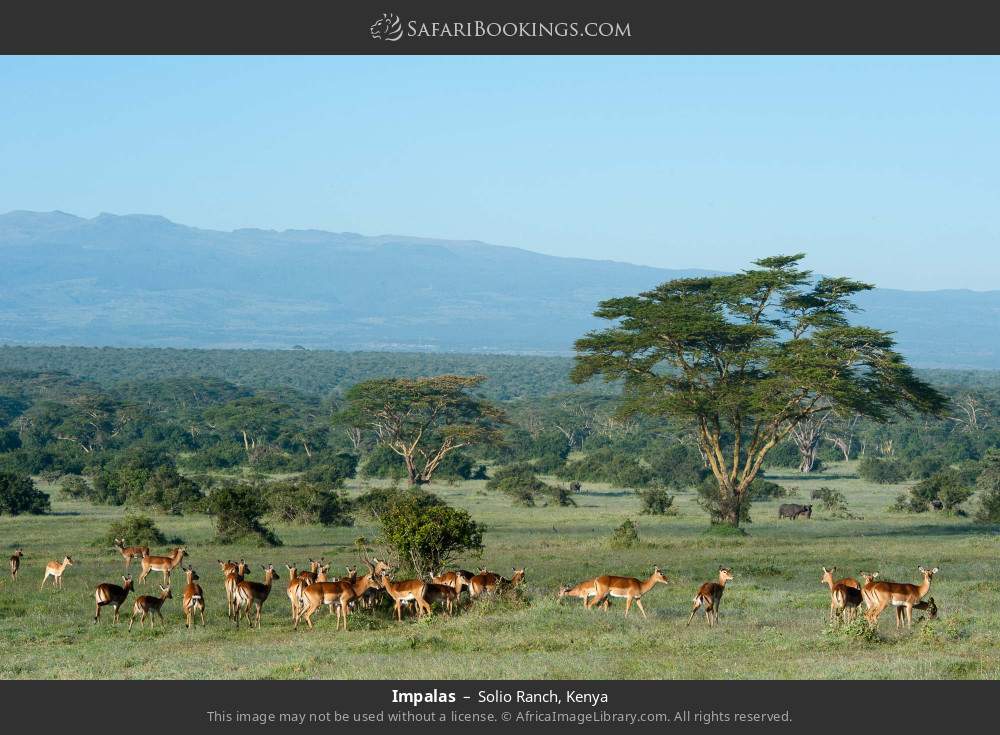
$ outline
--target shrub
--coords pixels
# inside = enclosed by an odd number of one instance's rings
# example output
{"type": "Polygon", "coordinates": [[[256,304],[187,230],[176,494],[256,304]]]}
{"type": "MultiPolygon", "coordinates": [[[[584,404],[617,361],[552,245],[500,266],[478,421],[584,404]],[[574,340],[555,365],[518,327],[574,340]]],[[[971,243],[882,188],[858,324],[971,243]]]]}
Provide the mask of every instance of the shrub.
{"type": "Polygon", "coordinates": [[[354,521],[350,513],[351,504],[348,498],[343,494],[326,490],[315,484],[299,481],[269,483],[265,487],[266,499],[270,514],[282,521],[301,524],[321,524],[325,526],[352,526],[354,521]]]}
{"type": "Polygon", "coordinates": [[[836,518],[855,519],[860,519],[860,517],[853,514],[849,511],[846,498],[841,491],[827,487],[821,487],[812,491],[811,499],[820,501],[823,508],[836,518]]]}
{"type": "Polygon", "coordinates": [[[62,479],[60,485],[60,491],[66,497],[73,499],[85,499],[89,498],[92,491],[90,484],[82,477],[78,475],[65,475],[62,479]]]}
{"type": "Polygon", "coordinates": [[[906,473],[904,467],[897,459],[880,459],[870,456],[866,456],[859,461],[857,472],[862,479],[879,484],[893,484],[903,482],[906,478],[906,473]]]}
{"type": "Polygon", "coordinates": [[[928,510],[932,501],[939,500],[945,511],[951,513],[958,512],[959,506],[971,497],[974,492],[972,488],[963,485],[959,473],[951,469],[947,469],[936,473],[929,478],[918,483],[910,490],[910,507],[915,512],[922,512],[928,510]]]}
{"type": "Polygon", "coordinates": [[[380,497],[378,503],[369,504],[379,528],[380,540],[399,564],[421,575],[449,566],[460,554],[470,551],[482,552],[482,538],[485,527],[474,521],[466,511],[450,507],[437,496],[419,489],[393,491],[380,497]]]}
{"type": "Polygon", "coordinates": [[[345,452],[340,452],[327,456],[318,457],[313,464],[303,473],[303,478],[308,482],[325,486],[329,489],[337,489],[342,488],[346,479],[352,478],[356,475],[358,460],[356,455],[345,452]]]}
{"type": "Polygon", "coordinates": [[[363,477],[372,478],[395,479],[401,480],[407,478],[407,473],[405,465],[401,457],[391,449],[383,445],[378,445],[370,452],[361,468],[360,472],[363,477]]]}
{"type": "Polygon", "coordinates": [[[641,488],[655,485],[652,471],[640,463],[635,457],[610,448],[603,448],[591,452],[583,459],[567,463],[557,474],[561,479],[583,481],[605,482],[621,488],[641,488]]]}
{"type": "Polygon", "coordinates": [[[38,515],[48,513],[51,509],[49,496],[45,493],[38,490],[29,476],[6,472],[0,472],[0,515],[6,514],[16,516],[24,513],[38,515]]]}
{"type": "Polygon", "coordinates": [[[613,531],[609,539],[609,546],[613,549],[630,549],[639,546],[641,542],[637,527],[631,519],[626,519],[622,524],[613,531]]]}
{"type": "Polygon", "coordinates": [[[249,540],[253,540],[263,545],[278,546],[282,543],[275,534],[262,523],[261,519],[269,510],[261,488],[253,484],[228,482],[214,489],[209,497],[208,506],[209,513],[215,517],[217,530],[216,542],[223,544],[233,544],[249,540]]]}
{"type": "Polygon", "coordinates": [[[127,545],[161,546],[168,543],[182,544],[182,540],[178,538],[168,539],[148,516],[127,514],[124,518],[111,524],[106,533],[95,541],[95,545],[111,548],[114,544],[115,539],[124,538],[127,545]]]}
{"type": "Polygon", "coordinates": [[[940,457],[929,455],[921,455],[911,460],[908,464],[908,475],[910,479],[920,480],[928,478],[945,467],[947,463],[940,457]]]}
{"type": "Polygon", "coordinates": [[[1000,449],[989,449],[981,462],[983,467],[976,481],[976,486],[980,493],[980,505],[976,515],[976,521],[983,523],[1000,523],[1000,449]]]}
{"type": "Polygon", "coordinates": [[[786,496],[792,493],[782,486],[776,483],[766,480],[763,476],[758,476],[753,481],[749,489],[750,497],[755,501],[763,501],[786,497],[786,496]]]}
{"type": "Polygon", "coordinates": [[[127,503],[139,506],[157,509],[170,515],[180,515],[185,512],[197,512],[204,509],[204,493],[197,483],[181,475],[173,467],[160,467],[149,476],[141,491],[132,493],[127,496],[127,503]]]}
{"type": "Polygon", "coordinates": [[[695,448],[678,444],[673,444],[662,450],[648,453],[645,457],[650,466],[650,471],[653,477],[653,481],[662,487],[680,489],[697,486],[709,472],[705,467],[698,452],[695,448]]]}
{"type": "Polygon", "coordinates": [[[638,491],[641,503],[641,514],[646,515],[676,515],[677,511],[673,506],[674,497],[662,488],[651,488],[638,491]]]}
{"type": "Polygon", "coordinates": [[[543,496],[549,499],[554,504],[562,506],[577,505],[565,488],[549,485],[538,479],[531,464],[521,463],[498,468],[491,479],[486,484],[487,489],[502,492],[510,496],[515,504],[530,507],[534,506],[538,496],[543,496]]]}

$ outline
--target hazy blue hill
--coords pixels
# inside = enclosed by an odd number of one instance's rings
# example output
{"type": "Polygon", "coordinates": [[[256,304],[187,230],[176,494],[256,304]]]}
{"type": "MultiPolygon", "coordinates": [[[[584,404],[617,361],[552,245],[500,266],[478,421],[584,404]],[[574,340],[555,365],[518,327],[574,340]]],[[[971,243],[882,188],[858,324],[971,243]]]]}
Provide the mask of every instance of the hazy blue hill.
{"type": "MultiPolygon", "coordinates": [[[[303,230],[276,231],[252,229],[220,232],[187,227],[158,216],[104,214],[89,220],[64,213],[13,212],[0,216],[0,342],[195,347],[289,347],[295,345],[328,349],[568,352],[574,339],[597,324],[591,314],[599,299],[646,289],[667,279],[708,271],[666,270],[615,262],[556,257],[473,241],[450,241],[303,230]]],[[[1000,292],[907,292],[886,290],[865,296],[867,322],[898,329],[901,344],[918,365],[953,367],[1000,367],[1000,292]]]]}

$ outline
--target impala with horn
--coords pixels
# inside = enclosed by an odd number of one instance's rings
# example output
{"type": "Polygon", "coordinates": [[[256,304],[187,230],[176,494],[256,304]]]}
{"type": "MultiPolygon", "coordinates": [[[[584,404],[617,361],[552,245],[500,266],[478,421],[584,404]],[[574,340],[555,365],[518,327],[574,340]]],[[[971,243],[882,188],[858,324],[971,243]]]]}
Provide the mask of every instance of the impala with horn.
{"type": "Polygon", "coordinates": [[[148,546],[125,546],[126,538],[115,538],[113,548],[122,556],[124,563],[123,574],[128,574],[133,559],[140,559],[145,556],[149,556],[150,550],[148,546]]]}
{"type": "Polygon", "coordinates": [[[902,626],[904,611],[907,628],[912,626],[912,610],[929,591],[932,578],[939,571],[937,567],[930,569],[919,566],[918,570],[924,578],[920,584],[899,583],[887,581],[873,583],[870,593],[874,606],[866,612],[866,616],[871,624],[876,625],[879,617],[886,607],[891,605],[897,608],[896,622],[898,627],[902,626]]]}

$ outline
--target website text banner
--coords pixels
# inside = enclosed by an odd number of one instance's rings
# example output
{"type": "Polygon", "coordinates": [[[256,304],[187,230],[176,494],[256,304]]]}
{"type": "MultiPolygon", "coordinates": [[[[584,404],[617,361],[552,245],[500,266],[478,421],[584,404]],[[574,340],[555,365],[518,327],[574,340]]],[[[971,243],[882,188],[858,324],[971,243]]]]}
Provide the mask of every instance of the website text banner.
{"type": "Polygon", "coordinates": [[[696,2],[635,0],[595,1],[579,0],[472,2],[465,0],[390,0],[350,4],[335,0],[186,0],[142,2],[131,0],[43,0],[39,2],[5,4],[0,14],[0,53],[108,53],[459,54],[852,53],[1000,53],[996,3],[955,0],[945,4],[919,0],[891,0],[827,3],[796,0],[700,0],[696,2]]]}
{"type": "Polygon", "coordinates": [[[956,710],[969,722],[993,707],[995,682],[780,682],[686,681],[540,682],[398,681],[394,682],[312,681],[118,682],[78,681],[74,682],[0,682],[8,732],[56,732],[88,722],[108,721],[125,722],[149,735],[162,733],[311,732],[362,727],[369,733],[404,727],[420,730],[451,731],[526,729],[576,731],[626,727],[678,732],[826,732],[844,726],[831,712],[832,708],[848,713],[852,722],[865,722],[866,729],[895,727],[902,717],[922,731],[953,725],[956,710]]]}

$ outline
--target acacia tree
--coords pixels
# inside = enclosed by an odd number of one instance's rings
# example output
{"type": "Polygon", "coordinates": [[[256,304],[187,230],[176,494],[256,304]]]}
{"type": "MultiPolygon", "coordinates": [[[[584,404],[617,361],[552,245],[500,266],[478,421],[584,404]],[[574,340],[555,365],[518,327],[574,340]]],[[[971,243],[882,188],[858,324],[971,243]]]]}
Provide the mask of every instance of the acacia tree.
{"type": "Polygon", "coordinates": [[[346,394],[347,406],[337,418],[338,423],[347,426],[369,426],[378,438],[378,443],[387,447],[400,456],[405,465],[410,486],[429,483],[434,473],[447,455],[463,447],[501,441],[500,427],[506,420],[503,411],[489,402],[468,393],[485,380],[484,376],[439,375],[434,377],[411,379],[402,378],[369,380],[353,386],[346,394]]]}
{"type": "Polygon", "coordinates": [[[600,374],[607,381],[624,380],[623,411],[673,417],[692,431],[718,486],[712,509],[713,520],[737,527],[748,504],[749,490],[769,451],[804,421],[829,410],[863,415],[881,423],[912,410],[941,413],[946,399],[916,376],[897,351],[889,332],[848,324],[846,314],[857,309],[850,297],[873,286],[844,278],[813,278],[811,273],[798,267],[803,254],[755,260],[755,268],[733,275],[672,280],[640,295],[605,300],[594,315],[617,322],[613,327],[589,333],[576,342],[577,358],[572,378],[580,383],[600,374]]]}

